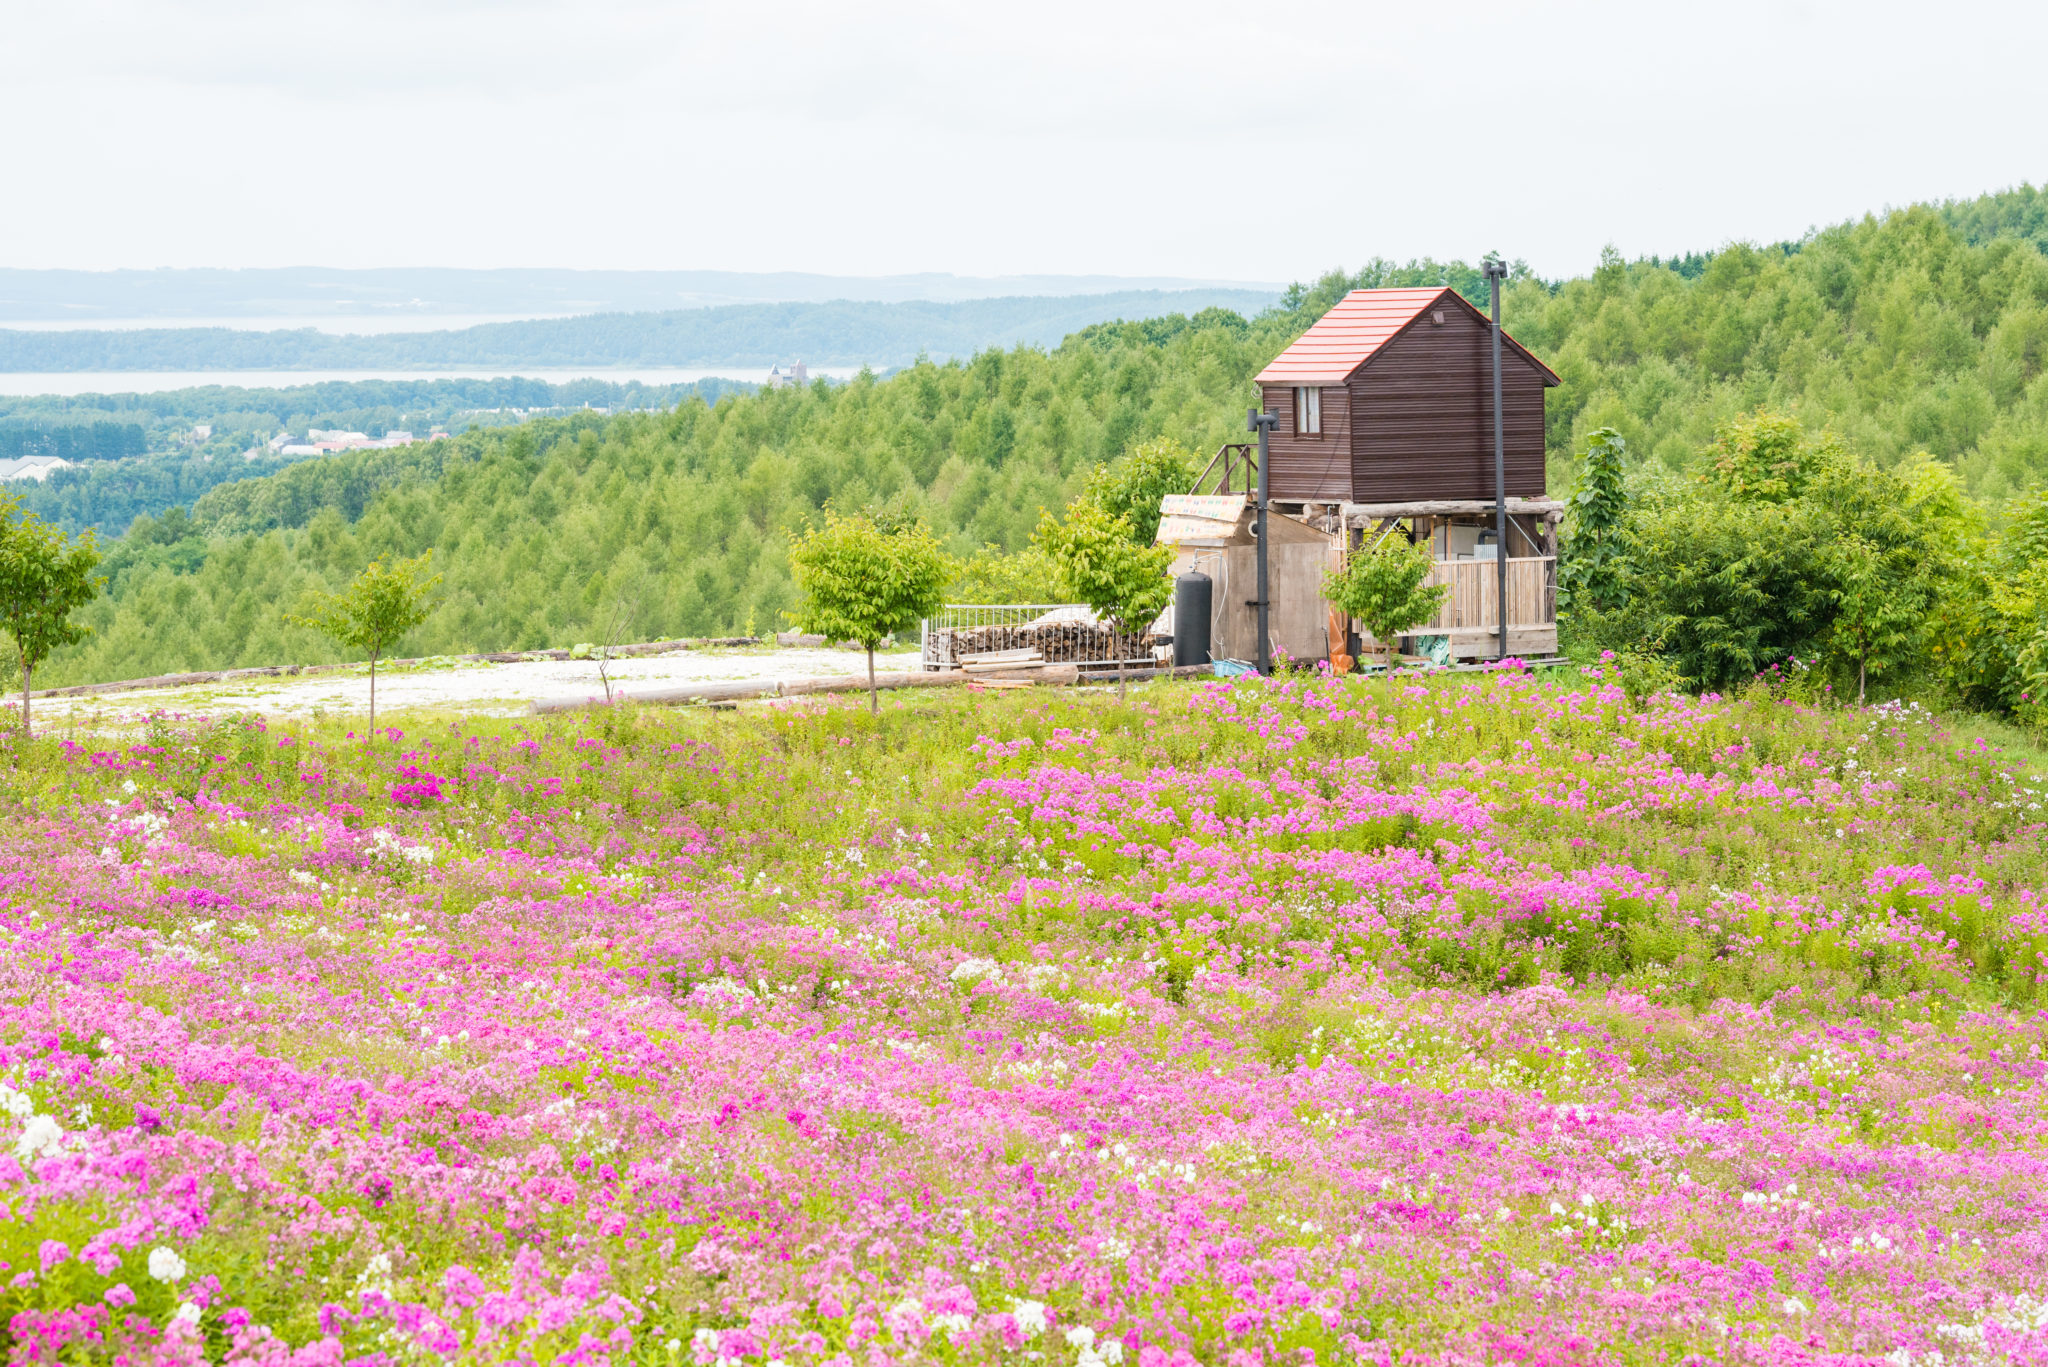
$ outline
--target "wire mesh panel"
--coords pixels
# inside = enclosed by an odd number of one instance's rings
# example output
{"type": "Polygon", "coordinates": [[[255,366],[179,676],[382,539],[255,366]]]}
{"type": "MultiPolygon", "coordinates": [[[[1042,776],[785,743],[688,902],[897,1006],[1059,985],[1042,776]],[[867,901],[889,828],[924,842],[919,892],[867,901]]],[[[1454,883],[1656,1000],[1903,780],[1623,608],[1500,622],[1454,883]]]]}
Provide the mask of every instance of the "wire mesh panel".
{"type": "Polygon", "coordinates": [[[1144,653],[1141,633],[1115,633],[1097,621],[1089,607],[1073,604],[1005,604],[997,605],[947,605],[922,624],[922,666],[927,670],[959,668],[964,658],[1000,651],[1034,649],[1048,663],[1092,663],[1134,658],[1144,653]]]}

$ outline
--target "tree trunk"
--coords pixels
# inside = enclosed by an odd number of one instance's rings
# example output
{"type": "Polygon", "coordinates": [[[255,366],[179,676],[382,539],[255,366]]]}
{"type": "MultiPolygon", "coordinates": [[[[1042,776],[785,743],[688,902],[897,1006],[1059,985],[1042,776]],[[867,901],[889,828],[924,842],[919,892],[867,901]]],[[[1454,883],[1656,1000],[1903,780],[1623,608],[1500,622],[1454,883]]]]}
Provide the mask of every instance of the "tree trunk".
{"type": "Polygon", "coordinates": [[[1119,649],[1118,653],[1117,668],[1118,695],[1120,701],[1124,701],[1126,697],[1126,682],[1124,662],[1119,649]]]}
{"type": "Polygon", "coordinates": [[[369,732],[372,739],[375,735],[375,697],[377,657],[373,655],[370,659],[369,722],[369,732]]]}
{"type": "Polygon", "coordinates": [[[30,695],[32,678],[32,667],[24,658],[22,662],[22,693],[23,731],[25,740],[31,737],[30,695]]]}
{"type": "Polygon", "coordinates": [[[1865,703],[1866,660],[1859,658],[1859,664],[1858,681],[1859,685],[1858,696],[1858,703],[1860,709],[1865,703]]]}
{"type": "Polygon", "coordinates": [[[871,716],[879,718],[879,707],[874,664],[874,648],[871,644],[866,649],[868,679],[870,691],[871,716]]]}

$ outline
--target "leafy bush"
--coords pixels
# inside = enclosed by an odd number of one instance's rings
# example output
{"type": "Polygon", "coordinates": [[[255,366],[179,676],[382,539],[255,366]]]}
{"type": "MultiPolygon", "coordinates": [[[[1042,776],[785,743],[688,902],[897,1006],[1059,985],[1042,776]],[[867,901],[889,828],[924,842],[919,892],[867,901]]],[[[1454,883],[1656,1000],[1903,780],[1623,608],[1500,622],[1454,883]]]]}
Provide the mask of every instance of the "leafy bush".
{"type": "Polygon", "coordinates": [[[1384,649],[1391,668],[1396,637],[1436,615],[1449,591],[1448,585],[1425,585],[1423,581],[1434,567],[1430,548],[1387,534],[1372,545],[1351,553],[1341,570],[1326,575],[1322,588],[1324,598],[1363,626],[1384,649]]]}

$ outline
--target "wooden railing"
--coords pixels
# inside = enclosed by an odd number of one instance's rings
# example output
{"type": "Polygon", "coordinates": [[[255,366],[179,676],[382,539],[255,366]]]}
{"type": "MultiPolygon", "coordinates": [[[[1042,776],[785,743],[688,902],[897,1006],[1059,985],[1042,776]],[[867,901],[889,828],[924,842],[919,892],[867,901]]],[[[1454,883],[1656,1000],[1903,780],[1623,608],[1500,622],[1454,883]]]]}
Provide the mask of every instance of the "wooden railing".
{"type": "Polygon", "coordinates": [[[1255,492],[1257,473],[1256,447],[1249,443],[1225,443],[1218,451],[1196,480],[1189,494],[1195,495],[1240,492],[1248,494],[1255,492]],[[1217,488],[1206,491],[1204,487],[1221,464],[1221,480],[1217,488]],[[1233,481],[1241,482],[1241,488],[1233,489],[1233,481]]]}
{"type": "MultiPolygon", "coordinates": [[[[1439,634],[1499,627],[1499,573],[1497,561],[1477,560],[1437,561],[1424,583],[1449,585],[1451,590],[1437,616],[1429,624],[1415,628],[1413,635],[1439,634]]],[[[1545,626],[1555,623],[1555,557],[1541,556],[1508,558],[1508,626],[1545,626]]]]}

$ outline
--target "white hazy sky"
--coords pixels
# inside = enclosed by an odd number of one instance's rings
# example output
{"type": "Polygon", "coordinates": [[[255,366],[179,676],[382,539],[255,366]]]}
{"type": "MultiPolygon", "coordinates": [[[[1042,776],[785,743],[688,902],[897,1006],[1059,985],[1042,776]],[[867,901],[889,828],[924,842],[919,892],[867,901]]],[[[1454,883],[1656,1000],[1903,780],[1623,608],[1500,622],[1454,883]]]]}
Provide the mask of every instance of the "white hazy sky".
{"type": "Polygon", "coordinates": [[[1518,255],[1549,276],[1585,271],[1608,241],[1630,256],[1777,238],[1869,210],[2048,179],[2048,123],[2039,110],[2048,8],[2038,4],[1618,4],[1132,2],[638,4],[623,0],[326,0],[0,0],[0,265],[23,267],[406,265],[802,270],[846,274],[1086,272],[1281,281],[1382,257],[1518,255]]]}

